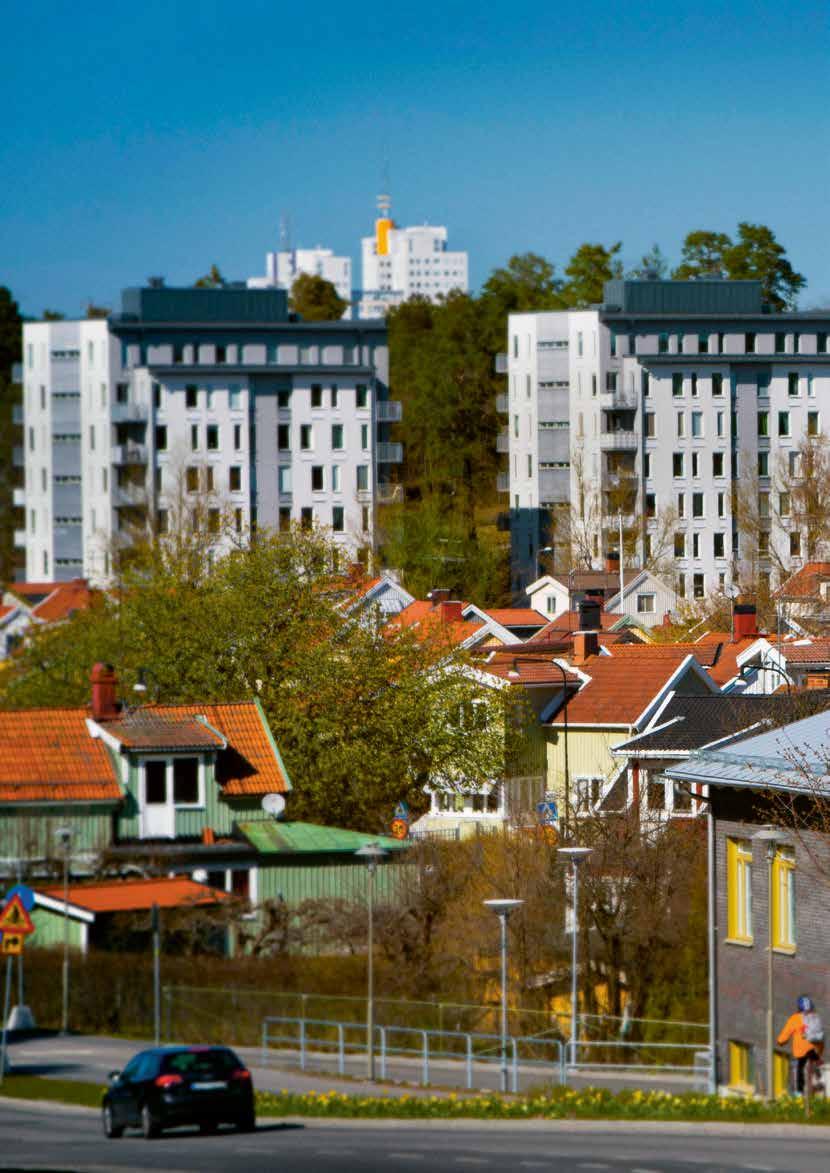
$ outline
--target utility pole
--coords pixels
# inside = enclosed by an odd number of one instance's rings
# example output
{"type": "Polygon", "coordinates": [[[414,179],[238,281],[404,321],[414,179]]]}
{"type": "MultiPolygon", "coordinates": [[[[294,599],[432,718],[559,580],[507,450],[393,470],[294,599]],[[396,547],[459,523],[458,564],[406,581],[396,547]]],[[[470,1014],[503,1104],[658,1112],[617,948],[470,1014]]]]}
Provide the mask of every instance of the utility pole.
{"type": "Polygon", "coordinates": [[[620,613],[625,614],[623,601],[624,579],[624,561],[623,538],[623,526],[622,513],[620,509],[618,514],[619,534],[619,571],[620,593],[620,613]]]}

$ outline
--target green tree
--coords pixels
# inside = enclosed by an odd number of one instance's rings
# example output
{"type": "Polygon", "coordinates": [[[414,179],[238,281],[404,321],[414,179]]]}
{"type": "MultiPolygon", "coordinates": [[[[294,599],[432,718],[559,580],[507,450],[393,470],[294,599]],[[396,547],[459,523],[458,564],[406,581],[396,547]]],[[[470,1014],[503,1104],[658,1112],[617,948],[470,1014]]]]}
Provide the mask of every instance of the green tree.
{"type": "Polygon", "coordinates": [[[10,379],[12,366],[20,361],[22,341],[22,319],[17,302],[13,298],[10,290],[4,286],[0,286],[0,378],[10,379]]]}
{"type": "Polygon", "coordinates": [[[659,245],[655,243],[647,253],[643,255],[638,266],[634,267],[627,275],[632,278],[639,279],[654,277],[661,279],[666,277],[668,272],[668,263],[659,245]]]}
{"type": "Polygon", "coordinates": [[[65,315],[61,312],[49,309],[44,309],[42,315],[42,321],[47,322],[60,321],[65,320],[65,315]]]}
{"type": "Polygon", "coordinates": [[[774,310],[780,312],[794,308],[800,291],[806,284],[806,278],[794,270],[786,255],[785,249],[780,245],[771,229],[764,225],[740,222],[738,226],[738,240],[724,249],[724,260],[728,277],[732,279],[754,279],[761,280],[763,299],[774,310]]]}
{"type": "Polygon", "coordinates": [[[13,450],[15,443],[20,443],[19,430],[13,423],[13,408],[22,402],[21,386],[12,382],[12,368],[22,357],[22,319],[18,305],[8,288],[0,286],[0,583],[13,579],[15,567],[13,489],[20,482],[18,473],[13,464],[13,450]]]}
{"type": "Polygon", "coordinates": [[[226,283],[225,279],[216,264],[212,264],[208,273],[197,279],[194,283],[194,287],[199,288],[222,288],[226,283]]]}
{"type": "Polygon", "coordinates": [[[604,282],[622,276],[622,264],[618,257],[622,246],[620,241],[607,249],[600,244],[584,243],[576,251],[566,267],[565,274],[567,279],[562,290],[565,306],[572,308],[583,308],[601,303],[603,299],[604,282]]]}
{"type": "Polygon", "coordinates": [[[466,658],[445,643],[440,627],[429,638],[404,629],[392,637],[378,626],[350,621],[342,612],[343,584],[331,575],[335,548],[323,532],[297,529],[287,534],[259,533],[256,543],[222,557],[211,571],[203,534],[168,535],[137,550],[114,596],[102,596],[90,611],[79,612],[64,624],[39,628],[0,683],[0,702],[6,706],[86,703],[90,666],[99,659],[115,664],[127,697],[142,668],[147,669],[152,698],[172,702],[219,701],[259,696],[294,783],[291,816],[375,831],[387,824],[396,803],[403,798],[418,810],[424,807],[423,785],[431,778],[453,785],[461,779],[497,777],[504,757],[498,693],[482,689],[465,670],[466,658]],[[491,724],[474,737],[453,718],[472,698],[493,707],[491,724]]]}
{"type": "Polygon", "coordinates": [[[90,320],[97,319],[107,319],[112,311],[107,307],[99,306],[92,303],[88,303],[86,309],[85,317],[90,320]]]}
{"type": "Polygon", "coordinates": [[[529,312],[559,309],[563,307],[562,294],[562,281],[556,277],[554,265],[541,255],[530,252],[512,256],[505,267],[495,269],[483,286],[480,300],[482,308],[499,340],[499,348],[503,347],[507,314],[515,312],[529,312]]]}
{"type": "Polygon", "coordinates": [[[704,230],[697,230],[687,234],[683,242],[680,265],[672,272],[672,277],[676,279],[707,278],[722,278],[728,276],[724,256],[725,250],[733,243],[727,234],[704,230]]]}
{"type": "Polygon", "coordinates": [[[350,303],[339,296],[334,285],[320,276],[302,273],[296,278],[291,289],[289,303],[291,310],[299,314],[305,321],[335,321],[340,319],[350,303]]]}

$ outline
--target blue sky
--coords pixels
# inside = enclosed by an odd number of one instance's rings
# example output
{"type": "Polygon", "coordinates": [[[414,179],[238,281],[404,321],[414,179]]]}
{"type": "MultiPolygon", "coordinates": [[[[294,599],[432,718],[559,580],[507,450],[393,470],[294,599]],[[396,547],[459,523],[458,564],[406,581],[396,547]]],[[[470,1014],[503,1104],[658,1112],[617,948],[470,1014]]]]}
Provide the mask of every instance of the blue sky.
{"type": "Polygon", "coordinates": [[[460,2],[359,5],[214,0],[69,3],[65,0],[7,0],[0,98],[5,115],[0,142],[0,274],[29,314],[51,307],[75,316],[89,299],[113,306],[121,288],[160,272],[170,284],[190,282],[216,261],[229,278],[262,273],[266,249],[276,246],[280,214],[290,214],[296,245],[323,243],[357,258],[360,236],[369,232],[386,162],[398,222],[446,222],[452,246],[469,249],[474,285],[515,251],[536,250],[562,266],[581,241],[622,242],[624,259],[632,265],[655,240],[673,260],[685,232],[698,226],[731,232],[740,218],[769,223],[809,282],[801,305],[830,304],[830,244],[827,203],[830,157],[826,143],[830,9],[826,3],[589,3],[460,2]]]}

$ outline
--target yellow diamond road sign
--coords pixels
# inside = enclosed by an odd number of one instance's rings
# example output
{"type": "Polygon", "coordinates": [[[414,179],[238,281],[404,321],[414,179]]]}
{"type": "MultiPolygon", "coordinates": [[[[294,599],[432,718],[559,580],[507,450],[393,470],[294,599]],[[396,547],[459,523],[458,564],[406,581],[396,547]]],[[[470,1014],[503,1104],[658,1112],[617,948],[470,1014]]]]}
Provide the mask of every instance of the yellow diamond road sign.
{"type": "Polygon", "coordinates": [[[25,935],[35,932],[35,927],[29,914],[26,910],[19,895],[15,894],[0,911],[0,933],[7,934],[25,935]]]}

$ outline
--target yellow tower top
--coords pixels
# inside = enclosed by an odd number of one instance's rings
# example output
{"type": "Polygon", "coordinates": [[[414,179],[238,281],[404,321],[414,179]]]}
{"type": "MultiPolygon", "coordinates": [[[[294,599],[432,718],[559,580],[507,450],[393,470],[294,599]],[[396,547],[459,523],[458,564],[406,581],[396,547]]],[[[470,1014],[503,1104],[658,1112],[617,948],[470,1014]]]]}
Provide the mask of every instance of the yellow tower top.
{"type": "Polygon", "coordinates": [[[391,207],[391,196],[382,193],[377,199],[379,215],[375,222],[376,242],[376,252],[378,256],[387,256],[389,251],[389,232],[395,225],[389,214],[391,207]]]}

